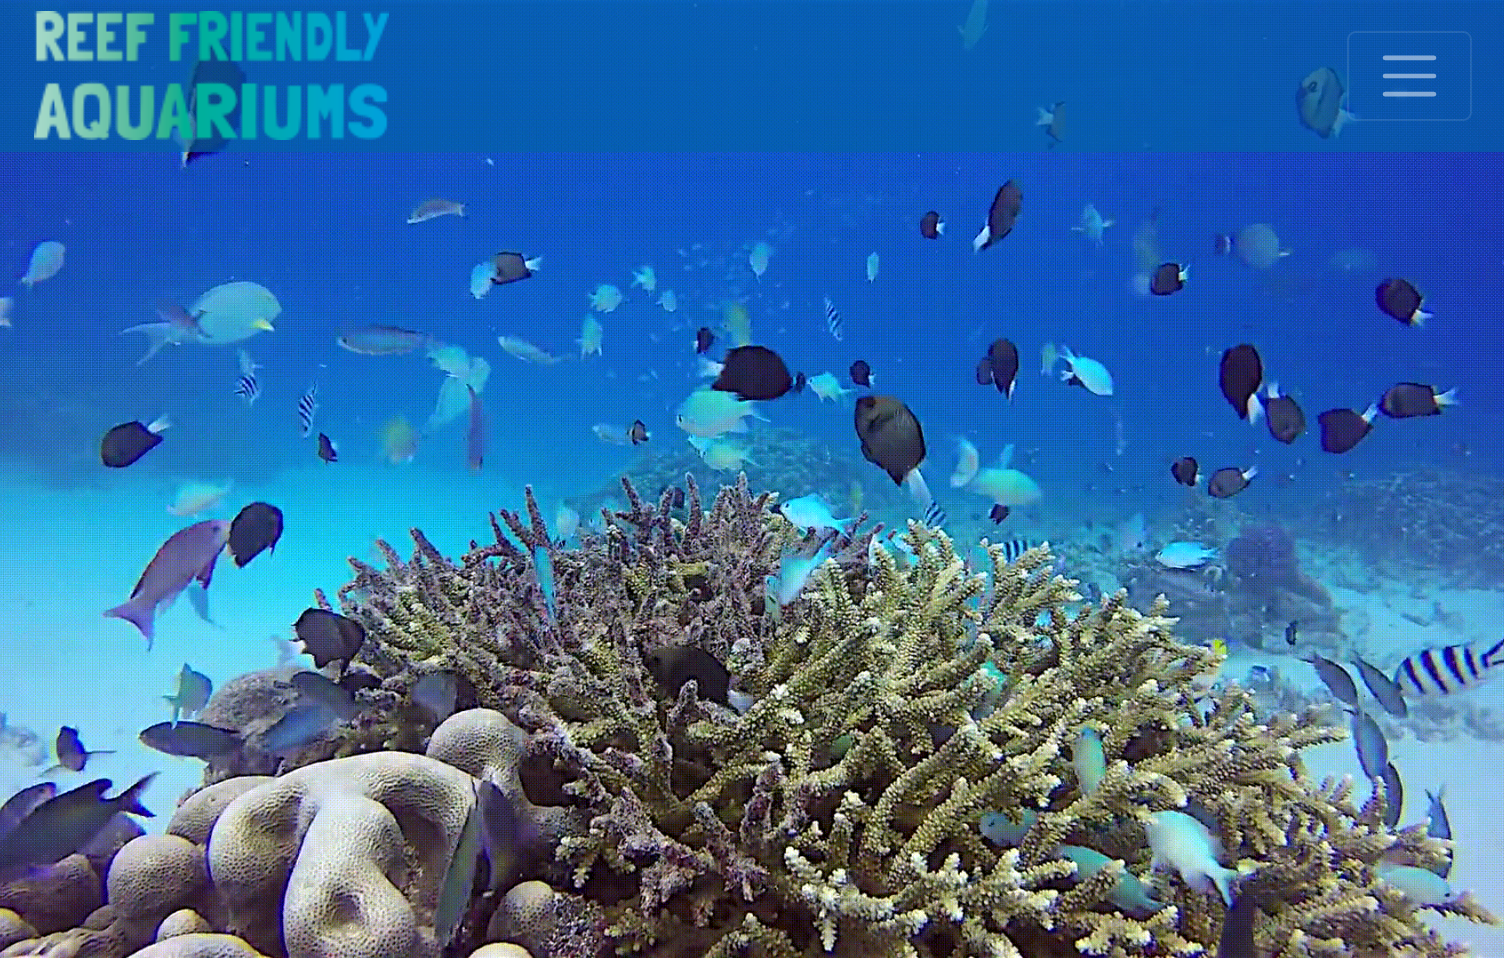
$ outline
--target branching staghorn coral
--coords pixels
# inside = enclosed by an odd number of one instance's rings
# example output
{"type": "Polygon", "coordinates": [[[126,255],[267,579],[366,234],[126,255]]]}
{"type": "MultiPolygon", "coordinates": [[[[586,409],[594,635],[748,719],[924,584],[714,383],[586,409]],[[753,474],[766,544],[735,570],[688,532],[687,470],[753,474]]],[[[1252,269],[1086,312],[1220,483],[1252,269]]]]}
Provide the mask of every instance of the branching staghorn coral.
{"type": "MultiPolygon", "coordinates": [[[[602,515],[606,532],[569,551],[552,544],[529,493],[527,519],[506,512],[491,520],[497,544],[473,547],[457,564],[446,560],[414,529],[417,553],[405,563],[385,544],[386,571],[356,563],[356,580],[339,592],[343,608],[372,633],[360,658],[400,687],[405,670],[455,669],[475,686],[478,704],[502,711],[529,733],[529,754],[546,759],[567,798],[587,810],[588,826],[560,838],[550,879],[560,892],[576,890],[604,908],[608,937],[622,954],[942,956],[1195,955],[1215,950],[1224,904],[1171,878],[1156,878],[1155,895],[1169,907],[1136,920],[1107,903],[1124,869],[1143,876],[1150,858],[1143,826],[1151,812],[1191,805],[1201,809],[1260,895],[1259,944],[1287,956],[1373,952],[1453,953],[1375,873],[1381,855],[1434,863],[1443,849],[1420,830],[1385,831],[1381,806],[1353,808],[1340,788],[1319,788],[1305,778],[1298,751],[1345,736],[1309,714],[1261,725],[1245,692],[1206,690],[1220,663],[1214,651],[1174,641],[1162,601],[1141,615],[1119,594],[1072,617],[1073,583],[1054,575],[1047,550],[1032,550],[1011,564],[992,547],[990,576],[968,569],[944,534],[910,524],[911,565],[877,548],[869,565],[860,540],[814,575],[801,597],[775,615],[762,584],[798,535],[743,483],[722,490],[707,513],[691,481],[682,515],[668,492],[650,507],[624,482],[629,509],[602,515]],[[696,682],[665,690],[647,670],[644,652],[688,644],[723,660],[754,703],[742,714],[701,698],[696,682]],[[1096,789],[1082,795],[1067,753],[1085,726],[1099,731],[1109,764],[1096,789]],[[1036,816],[1017,848],[997,848],[982,837],[978,820],[990,811],[1036,816]],[[1084,845],[1121,860],[1078,882],[1060,844],[1084,845]],[[544,607],[534,557],[541,549],[552,561],[556,615],[544,607]]],[[[1466,898],[1454,910],[1480,920],[1492,919],[1466,898]]]]}

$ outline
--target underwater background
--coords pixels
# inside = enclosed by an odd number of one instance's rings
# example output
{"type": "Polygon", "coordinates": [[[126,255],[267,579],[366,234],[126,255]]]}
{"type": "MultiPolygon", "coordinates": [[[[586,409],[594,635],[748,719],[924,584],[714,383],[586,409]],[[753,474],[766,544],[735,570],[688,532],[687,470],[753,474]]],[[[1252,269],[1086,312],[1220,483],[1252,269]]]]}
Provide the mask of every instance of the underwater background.
{"type": "MultiPolygon", "coordinates": [[[[275,665],[315,587],[331,592],[350,579],[349,556],[376,562],[375,538],[404,543],[417,526],[448,556],[487,534],[487,511],[519,508],[530,485],[551,522],[621,506],[619,475],[653,494],[692,471],[703,490],[737,479],[787,500],[819,493],[838,517],[864,512],[889,526],[923,518],[926,510],[862,455],[852,421],[854,360],[870,364],[876,393],[901,397],[924,425],[929,486],[957,543],[1050,541],[1067,573],[1104,595],[1125,586],[1139,608],[1166,588],[1156,556],[1170,542],[1194,539],[1217,551],[1277,529],[1326,598],[1320,628],[1285,630],[1296,619],[1256,597],[1211,610],[1187,591],[1187,640],[1227,645],[1224,680],[1259,686],[1271,711],[1331,698],[1305,658],[1366,659],[1390,674],[1408,658],[1452,645],[1488,649],[1504,638],[1504,323],[1504,211],[1497,153],[1431,151],[1412,125],[1351,123],[1338,141],[1319,141],[1296,121],[1290,91],[1316,63],[1275,39],[1266,68],[1164,95],[1145,73],[1105,86],[1089,67],[1113,51],[1077,47],[1071,68],[978,92],[1009,23],[998,15],[970,61],[952,31],[965,6],[906,51],[925,84],[847,90],[857,114],[882,100],[913,118],[908,151],[223,152],[180,169],[176,153],[0,153],[0,271],[20,279],[39,242],[63,243],[67,257],[53,276],[14,290],[0,344],[0,713],[0,787],[6,795],[43,776],[59,726],[76,727],[97,756],[86,773],[49,772],[65,788],[97,773],[124,783],[160,771],[144,802],[162,818],[203,765],[146,748],[137,733],[167,718],[184,662],[217,683],[275,665]],[[274,553],[240,570],[221,562],[204,617],[183,601],[160,613],[154,643],[102,611],[123,602],[159,544],[193,519],[167,511],[181,491],[199,483],[223,490],[193,517],[228,519],[253,499],[277,503],[288,525],[274,553]],[[694,339],[703,326],[717,338],[710,359],[735,343],[738,305],[751,335],[811,379],[829,371],[844,391],[825,402],[810,389],[759,405],[740,469],[714,469],[687,442],[675,410],[705,379],[694,339]],[[146,341],[127,330],[231,280],[262,284],[281,304],[273,328],[228,345],[173,344],[139,365],[146,341]],[[1236,343],[1256,344],[1269,381],[1303,406],[1311,428],[1290,445],[1235,417],[1218,391],[1218,356],[1236,343]],[[1374,421],[1372,435],[1341,456],[1320,450],[1316,414],[1331,408],[1363,409],[1401,381],[1456,390],[1457,405],[1436,416],[1374,421]],[[443,344],[487,360],[483,466],[472,468],[465,416],[428,426],[446,374],[430,357],[443,344]],[[1043,493],[994,522],[991,498],[948,483],[964,436],[989,466],[1006,450],[1043,493]],[[987,152],[939,151],[925,105],[972,97],[996,135],[987,152]],[[171,417],[161,445],[128,469],[104,469],[98,442],[112,425],[171,417]],[[1113,394],[1099,397],[1040,367],[1044,344],[1064,345],[1112,370],[1113,394]],[[1235,498],[1216,500],[1171,478],[1179,457],[1258,472],[1235,498]],[[1016,229],[995,249],[972,249],[996,189],[1011,178],[1024,193],[1016,229]],[[471,268],[504,249],[543,259],[532,278],[472,295],[471,268]],[[1015,342],[1022,358],[1012,399],[976,382],[976,362],[999,336],[1015,342]],[[1285,255],[1266,267],[1215,253],[1215,239],[1269,223],[1285,255]],[[1434,317],[1415,327],[1380,312],[1374,287],[1388,276],[1413,281],[1434,317]],[[376,325],[424,333],[423,348],[372,356],[340,347],[337,336],[376,325]],[[1145,295],[1142,252],[1190,268],[1176,295],[1145,295]],[[1072,134],[1052,144],[1034,110],[1083,100],[1072,134]],[[432,197],[464,203],[464,213],[408,224],[409,212],[432,197]],[[561,361],[531,364],[501,349],[499,335],[525,340],[561,361]],[[625,429],[637,420],[651,437],[639,446],[602,441],[597,425],[625,429]],[[1112,222],[1097,245],[1075,230],[1088,203],[1112,222]],[[256,402],[236,394],[242,348],[258,364],[256,402]],[[417,433],[410,457],[383,445],[400,419],[417,433]],[[587,314],[603,328],[599,354],[580,355],[587,314]],[[305,438],[297,403],[316,384],[318,412],[305,438]],[[948,225],[938,240],[920,235],[919,217],[934,209],[948,225]],[[591,310],[602,283],[620,289],[619,307],[591,310]],[[320,461],[318,433],[337,445],[338,462],[320,461]],[[760,277],[750,262],[759,243],[770,252],[760,277]],[[841,314],[840,339],[831,333],[826,298],[841,314]],[[651,265],[656,289],[632,284],[651,265]]],[[[1403,822],[1423,820],[1426,792],[1445,788],[1458,852],[1450,882],[1496,907],[1504,896],[1497,800],[1504,703],[1485,673],[1475,687],[1423,698],[1385,731],[1408,792],[1403,822]]],[[[744,114],[794,95],[749,84],[714,107],[744,114]]],[[[1317,749],[1317,770],[1363,778],[1350,742],[1317,749]]],[[[1440,922],[1483,954],[1504,954],[1498,929],[1440,922]]],[[[601,108],[600,144],[631,106],[619,89],[601,108]]],[[[814,32],[877,28],[829,11],[814,32]]],[[[649,62],[693,45],[666,31],[649,62]]],[[[727,64],[753,57],[751,42],[722,48],[727,64]]],[[[1152,64],[1169,51],[1146,40],[1137,61],[1152,64]]]]}

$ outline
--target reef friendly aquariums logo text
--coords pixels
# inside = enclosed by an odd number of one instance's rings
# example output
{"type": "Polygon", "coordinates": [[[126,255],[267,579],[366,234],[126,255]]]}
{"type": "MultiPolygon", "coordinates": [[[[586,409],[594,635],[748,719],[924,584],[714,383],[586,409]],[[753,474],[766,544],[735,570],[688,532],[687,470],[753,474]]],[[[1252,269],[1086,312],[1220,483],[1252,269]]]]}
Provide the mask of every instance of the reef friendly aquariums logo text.
{"type": "Polygon", "coordinates": [[[71,85],[50,81],[42,91],[34,132],[34,140],[174,140],[183,146],[185,158],[202,145],[263,138],[272,140],[377,139],[387,131],[387,90],[380,84],[365,82],[266,84],[249,81],[242,62],[254,72],[256,63],[370,63],[375,59],[390,13],[331,11],[65,12],[38,10],[35,16],[35,52],[37,63],[138,63],[161,59],[193,66],[181,82],[150,84],[82,82],[71,85]]]}

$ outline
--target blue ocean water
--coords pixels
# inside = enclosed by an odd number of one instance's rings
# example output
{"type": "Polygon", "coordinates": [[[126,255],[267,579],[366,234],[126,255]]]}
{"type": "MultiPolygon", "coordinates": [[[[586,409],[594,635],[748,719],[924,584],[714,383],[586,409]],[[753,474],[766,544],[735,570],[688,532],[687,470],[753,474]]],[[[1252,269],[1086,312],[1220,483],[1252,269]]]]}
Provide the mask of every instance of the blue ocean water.
{"type": "MultiPolygon", "coordinates": [[[[955,435],[969,435],[989,462],[1009,443],[1045,496],[1018,524],[1174,519],[1187,495],[1168,475],[1177,456],[1261,471],[1235,502],[1247,521],[1276,521],[1318,545],[1334,521],[1399,537],[1414,517],[1405,513],[1334,516],[1326,506],[1352,486],[1394,484],[1419,473],[1496,482],[1503,467],[1500,303],[1504,268],[1497,153],[1415,151],[1486,146],[1487,116],[1459,130],[1358,122],[1337,141],[1319,141],[1295,122],[1290,88],[1313,65],[1342,62],[1341,35],[1363,24],[1327,8],[1205,6],[1200,29],[1224,16],[1227,36],[1199,48],[1168,32],[1114,45],[1111,30],[1158,20],[1184,25],[1185,5],[1102,5],[1093,37],[1059,25],[1044,3],[1011,7],[969,59],[953,34],[965,5],[914,25],[831,3],[799,28],[825,44],[826,68],[800,114],[816,43],[792,41],[789,10],[750,23],[745,5],[685,15],[622,59],[668,65],[634,88],[621,64],[568,84],[553,81],[622,50],[607,34],[641,26],[619,10],[586,36],[550,31],[551,53],[508,34],[495,41],[509,70],[506,109],[458,137],[466,151],[306,150],[234,149],[179,170],[174,151],[0,153],[0,280],[20,277],[37,242],[63,242],[67,261],[55,278],[13,293],[12,328],[0,329],[0,496],[3,632],[13,649],[0,710],[47,736],[62,722],[85,724],[91,748],[121,748],[116,779],[163,761],[132,746],[185,658],[220,682],[271,662],[268,634],[284,635],[314,588],[336,589],[379,534],[406,550],[406,529],[421,526],[451,555],[487,533],[486,511],[520,506],[522,485],[537,485],[545,506],[584,499],[666,448],[686,448],[673,409],[698,383],[692,342],[698,326],[720,327],[726,302],[746,304],[755,336],[810,376],[867,360],[881,393],[903,398],[925,424],[931,485],[958,522],[980,523],[987,501],[947,487],[955,435]],[[234,482],[220,516],[260,496],[282,504],[291,518],[281,551],[242,571],[220,566],[212,592],[217,631],[180,608],[164,614],[156,648],[99,611],[123,599],[158,542],[186,523],[163,508],[186,480],[234,482]],[[384,462],[378,433],[398,415],[422,427],[445,376],[424,355],[358,356],[336,345],[338,334],[371,323],[415,329],[489,360],[485,468],[467,466],[464,418],[423,438],[412,464],[384,462]],[[260,282],[282,302],[275,329],[241,343],[260,364],[261,398],[250,408],[235,395],[236,347],[172,346],[141,367],[142,339],[119,330],[155,319],[154,301],[184,303],[231,279],[260,282]],[[1240,341],[1258,345],[1270,379],[1303,404],[1312,430],[1288,447],[1234,417],[1216,388],[1217,356],[1240,341]],[[1315,413],[1333,407],[1364,408],[1401,380],[1456,388],[1462,404],[1435,418],[1388,422],[1340,458],[1317,448],[1315,413]],[[111,424],[172,416],[164,444],[123,473],[100,468],[97,440],[111,424]],[[1152,221],[1164,259],[1190,265],[1186,290],[1164,298],[1135,292],[1133,236],[1152,221]],[[1113,371],[1115,395],[1096,397],[1039,372],[1043,344],[1065,344],[1113,371]],[[1265,271],[1213,253],[1215,235],[1269,222],[1291,255],[1265,271]],[[1386,275],[1413,280],[1436,316],[1422,328],[1405,328],[1376,309],[1373,288],[1386,275]],[[544,258],[536,277],[473,298],[470,268],[501,249],[544,258]],[[1024,190],[1015,233],[981,254],[970,248],[996,187],[1011,177],[1024,190]],[[999,335],[1018,343],[1023,360],[1013,401],[974,381],[976,359],[999,335]],[[627,301],[606,315],[602,356],[579,360],[576,342],[593,288],[614,283],[627,301]],[[298,427],[296,401],[315,383],[321,405],[315,427],[339,443],[340,463],[324,465],[298,427]],[[1078,105],[1076,135],[1049,149],[1032,111],[1061,98],[1078,105]],[[600,443],[591,427],[640,419],[654,436],[642,451],[600,443]],[[716,74],[671,110],[642,108],[651,88],[716,74]],[[520,336],[567,361],[533,367],[503,353],[497,335],[520,336]],[[466,215],[407,225],[408,211],[435,195],[466,203],[466,215]],[[1099,249],[1071,230],[1088,202],[1113,221],[1099,249]],[[673,314],[629,282],[644,264],[679,298],[673,314]],[[943,240],[921,238],[918,217],[933,208],[947,220],[943,240]],[[753,276],[747,254],[757,241],[774,248],[766,275],[753,276]],[[822,303],[827,295],[843,314],[843,339],[829,335],[822,303]],[[862,54],[860,77],[831,63],[832,50],[862,54]],[[1121,77],[1107,69],[1128,47],[1140,66],[1121,77]],[[877,66],[901,61],[916,68],[884,81],[877,66]],[[526,127],[550,131],[525,153],[526,127]],[[562,143],[594,152],[543,152],[562,143]]],[[[821,444],[860,473],[872,499],[893,485],[859,458],[849,398],[824,404],[808,393],[763,404],[773,427],[821,444]]],[[[1499,520],[1477,514],[1478,552],[1461,547],[1435,578],[1475,565],[1499,520]]],[[[1487,779],[1476,767],[1436,770],[1410,784],[1487,779]]],[[[409,56],[410,91],[433,72],[409,56]]],[[[192,762],[176,765],[179,785],[197,780],[192,762]]],[[[1398,655],[1405,634],[1371,640],[1398,655]]],[[[809,491],[770,477],[785,499],[809,491]]],[[[1498,45],[1479,33],[1479,60],[1498,45]]]]}

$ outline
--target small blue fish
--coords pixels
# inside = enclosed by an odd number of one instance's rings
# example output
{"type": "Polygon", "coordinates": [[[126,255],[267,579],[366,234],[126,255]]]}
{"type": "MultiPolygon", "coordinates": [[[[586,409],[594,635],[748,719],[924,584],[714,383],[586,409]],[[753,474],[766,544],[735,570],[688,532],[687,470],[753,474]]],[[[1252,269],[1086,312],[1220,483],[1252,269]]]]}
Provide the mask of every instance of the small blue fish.
{"type": "Polygon", "coordinates": [[[314,417],[320,407],[317,400],[318,388],[317,384],[312,384],[298,401],[297,408],[302,437],[306,439],[312,436],[314,417]]]}
{"type": "Polygon", "coordinates": [[[1365,775],[1371,779],[1382,778],[1389,763],[1389,755],[1387,739],[1373,718],[1360,710],[1350,710],[1351,718],[1351,730],[1360,764],[1365,775]]]}
{"type": "Polygon", "coordinates": [[[797,599],[812,573],[829,558],[834,541],[834,537],[824,543],[815,554],[807,558],[801,558],[797,554],[784,557],[780,563],[780,570],[777,576],[769,576],[767,581],[769,594],[780,608],[788,605],[797,599]]]}
{"type": "Polygon", "coordinates": [[[533,549],[534,566],[540,590],[542,594],[550,622],[557,622],[555,602],[555,585],[554,574],[550,556],[546,547],[539,545],[533,549]]]}
{"type": "Polygon", "coordinates": [[[1105,774],[1106,760],[1102,741],[1099,733],[1094,728],[1086,727],[1081,730],[1073,745],[1073,764],[1081,794],[1085,796],[1094,792],[1105,774]]]}

